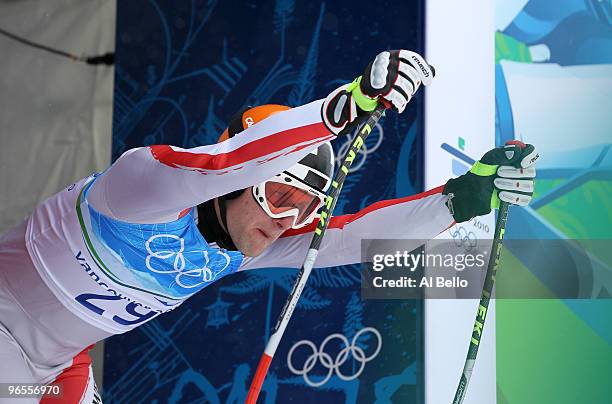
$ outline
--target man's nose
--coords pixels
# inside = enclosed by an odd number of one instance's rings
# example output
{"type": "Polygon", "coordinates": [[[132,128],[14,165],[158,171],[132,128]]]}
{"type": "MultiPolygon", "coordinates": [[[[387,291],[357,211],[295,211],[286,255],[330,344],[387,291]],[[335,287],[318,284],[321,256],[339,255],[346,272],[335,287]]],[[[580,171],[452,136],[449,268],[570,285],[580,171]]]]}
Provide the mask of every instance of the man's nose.
{"type": "Polygon", "coordinates": [[[275,222],[279,229],[288,230],[293,224],[294,218],[295,217],[291,216],[290,217],[286,217],[274,219],[275,222]]]}

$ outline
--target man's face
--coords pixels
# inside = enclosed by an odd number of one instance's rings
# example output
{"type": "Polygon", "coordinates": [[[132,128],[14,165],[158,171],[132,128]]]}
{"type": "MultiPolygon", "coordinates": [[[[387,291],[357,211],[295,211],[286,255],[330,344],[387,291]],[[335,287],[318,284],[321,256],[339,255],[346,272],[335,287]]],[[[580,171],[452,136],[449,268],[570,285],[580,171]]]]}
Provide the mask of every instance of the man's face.
{"type": "Polygon", "coordinates": [[[290,228],[293,222],[293,217],[288,217],[277,219],[271,218],[259,205],[254,199],[252,193],[252,189],[248,187],[238,198],[226,201],[226,213],[228,232],[238,249],[247,256],[258,256],[273,242],[280,237],[281,234],[290,228]]]}

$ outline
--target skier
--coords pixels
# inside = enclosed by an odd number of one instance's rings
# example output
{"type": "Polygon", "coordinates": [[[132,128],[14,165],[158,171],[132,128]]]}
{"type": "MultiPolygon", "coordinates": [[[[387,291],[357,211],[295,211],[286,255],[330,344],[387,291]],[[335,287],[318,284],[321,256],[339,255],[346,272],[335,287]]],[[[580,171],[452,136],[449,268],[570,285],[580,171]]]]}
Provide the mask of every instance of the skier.
{"type": "MultiPolygon", "coordinates": [[[[299,107],[264,106],[242,110],[231,122],[220,143],[186,149],[161,144],[129,150],[105,171],[80,180],[40,204],[22,224],[0,237],[0,383],[44,383],[63,382],[64,395],[61,402],[98,402],[87,352],[92,344],[112,335],[127,332],[164,313],[175,309],[193,294],[225,276],[238,271],[266,267],[300,267],[316,224],[316,214],[331,183],[334,157],[329,141],[348,132],[383,100],[400,114],[421,84],[430,85],[434,72],[418,53],[402,50],[381,52],[368,66],[362,76],[332,92],[328,97],[299,107]]],[[[411,197],[377,202],[358,213],[331,218],[316,264],[317,268],[360,262],[360,239],[367,238],[430,239],[452,225],[489,212],[501,200],[524,206],[532,197],[536,155],[534,147],[513,145],[489,151],[468,173],[437,188],[411,197]]],[[[46,396],[41,402],[53,402],[46,396]]]]}

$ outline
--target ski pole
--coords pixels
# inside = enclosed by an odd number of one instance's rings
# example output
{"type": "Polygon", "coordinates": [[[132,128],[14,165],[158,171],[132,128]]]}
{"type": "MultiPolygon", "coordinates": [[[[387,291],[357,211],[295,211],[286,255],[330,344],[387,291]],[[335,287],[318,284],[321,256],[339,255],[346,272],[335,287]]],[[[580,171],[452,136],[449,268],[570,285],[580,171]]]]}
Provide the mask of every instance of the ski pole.
{"type": "MultiPolygon", "coordinates": [[[[476,359],[485,322],[487,312],[495,280],[497,270],[499,266],[500,257],[503,239],[507,222],[510,203],[501,201],[496,222],[495,230],[490,258],[488,265],[480,301],[477,311],[476,319],[474,325],[467,356],[459,383],[452,404],[462,404],[476,359]]],[[[516,141],[510,141],[505,144],[513,144],[518,145],[521,149],[525,147],[524,143],[516,141]]]]}
{"type": "Polygon", "coordinates": [[[334,177],[330,194],[326,196],[325,203],[308,250],[306,257],[289,296],[285,304],[260,360],[246,399],[246,404],[255,404],[260,392],[272,359],[280,343],[282,337],[314,265],[320,245],[337,201],[346,176],[358,152],[363,145],[366,138],[380,119],[386,107],[382,102],[371,114],[353,141],[339,169],[334,177]]]}
{"type": "Polygon", "coordinates": [[[462,404],[472,372],[478,351],[481,337],[495,279],[495,275],[498,269],[503,237],[508,215],[509,202],[501,202],[496,223],[492,251],[487,270],[482,293],[471,338],[467,356],[459,384],[454,397],[452,404],[462,404]]]}

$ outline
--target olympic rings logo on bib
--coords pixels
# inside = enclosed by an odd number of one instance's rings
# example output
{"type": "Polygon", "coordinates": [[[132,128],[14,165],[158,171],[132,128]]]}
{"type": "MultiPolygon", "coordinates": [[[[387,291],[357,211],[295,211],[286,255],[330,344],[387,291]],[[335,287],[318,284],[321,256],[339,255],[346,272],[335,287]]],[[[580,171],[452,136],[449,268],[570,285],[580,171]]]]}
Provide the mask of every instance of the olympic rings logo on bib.
{"type": "Polygon", "coordinates": [[[305,382],[312,387],[319,387],[328,382],[334,373],[342,380],[347,381],[353,380],[360,376],[364,369],[367,362],[372,361],[379,353],[382,347],[382,337],[379,331],[372,327],[365,327],[355,334],[350,344],[347,337],[339,333],[335,333],[330,335],[324,339],[319,348],[310,340],[302,340],[293,345],[288,353],[287,360],[288,367],[293,374],[303,376],[305,382]],[[371,333],[377,338],[377,346],[373,353],[367,356],[364,350],[357,345],[358,338],[367,333],[371,333]],[[312,352],[304,362],[300,369],[296,368],[293,363],[293,355],[296,349],[302,346],[309,347],[312,352]],[[351,355],[359,364],[357,370],[351,375],[343,374],[340,367],[348,360],[351,355]],[[338,353],[334,360],[330,354],[325,352],[325,348],[331,341],[337,339],[345,346],[338,353]],[[326,375],[319,381],[313,381],[309,373],[314,369],[318,362],[327,369],[326,375]]]}
{"type": "Polygon", "coordinates": [[[169,274],[176,273],[175,281],[180,286],[184,288],[195,288],[205,283],[213,281],[219,273],[223,272],[230,265],[230,257],[219,250],[218,254],[224,257],[226,261],[222,269],[214,274],[208,266],[209,258],[207,251],[191,251],[194,252],[202,252],[205,263],[203,267],[190,269],[185,270],[186,264],[186,260],[184,256],[185,248],[185,240],[173,234],[157,234],[150,237],[145,243],[145,247],[148,254],[145,260],[146,267],[152,272],[162,274],[169,274]],[[180,246],[178,251],[165,250],[155,251],[151,250],[151,243],[160,238],[169,238],[179,241],[180,246]],[[172,269],[162,268],[155,268],[151,261],[153,258],[161,261],[172,260],[173,257],[172,269]]]}

